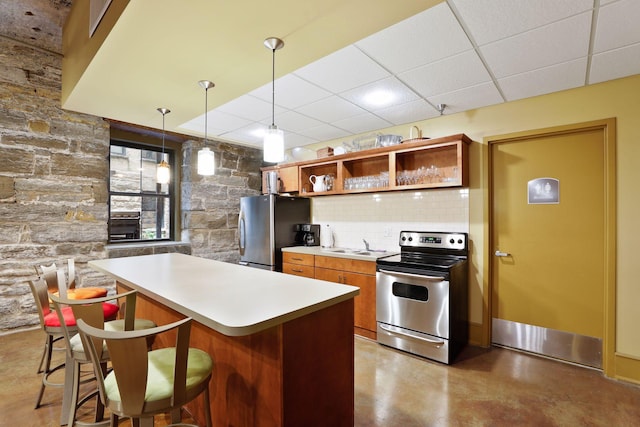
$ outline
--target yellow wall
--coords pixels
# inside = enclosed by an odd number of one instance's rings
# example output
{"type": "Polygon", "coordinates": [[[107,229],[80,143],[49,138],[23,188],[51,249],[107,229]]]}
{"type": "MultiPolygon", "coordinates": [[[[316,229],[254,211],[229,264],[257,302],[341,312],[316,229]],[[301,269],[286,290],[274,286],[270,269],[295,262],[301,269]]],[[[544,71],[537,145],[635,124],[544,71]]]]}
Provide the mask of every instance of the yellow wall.
{"type": "MultiPolygon", "coordinates": [[[[637,187],[640,183],[640,75],[631,77],[585,87],[440,117],[416,123],[423,131],[423,136],[438,137],[459,133],[464,133],[474,140],[470,152],[470,165],[471,177],[469,190],[471,257],[471,288],[470,315],[472,323],[481,323],[483,316],[483,299],[482,291],[486,286],[484,253],[488,253],[488,236],[484,236],[487,219],[486,199],[488,178],[487,169],[487,151],[483,141],[485,137],[616,117],[617,126],[617,280],[616,353],[640,361],[640,335],[638,329],[640,322],[640,251],[637,247],[640,236],[640,192],[637,187]]],[[[383,133],[400,134],[408,138],[410,125],[382,129],[383,133]]],[[[314,149],[323,146],[339,146],[342,140],[335,140],[308,147],[314,149]]],[[[640,372],[632,376],[639,380],[640,372]]]]}

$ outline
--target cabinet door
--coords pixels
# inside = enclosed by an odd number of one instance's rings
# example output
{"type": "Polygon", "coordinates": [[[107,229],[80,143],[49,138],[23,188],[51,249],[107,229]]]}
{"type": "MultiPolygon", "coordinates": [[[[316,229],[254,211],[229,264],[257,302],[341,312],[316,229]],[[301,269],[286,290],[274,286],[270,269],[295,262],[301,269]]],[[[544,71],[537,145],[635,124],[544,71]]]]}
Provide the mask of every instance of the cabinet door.
{"type": "Polygon", "coordinates": [[[323,268],[315,267],[315,278],[319,280],[324,280],[337,283],[342,283],[342,278],[343,272],[341,271],[323,268]]]}
{"type": "Polygon", "coordinates": [[[331,257],[323,256],[315,256],[315,265],[318,267],[344,271],[361,273],[365,274],[374,275],[376,274],[376,263],[372,261],[357,260],[348,258],[331,257]]]}
{"type": "MultiPolygon", "coordinates": [[[[354,300],[354,327],[367,330],[374,334],[376,330],[376,276],[315,267],[315,278],[321,280],[325,280],[358,287],[360,288],[360,294],[354,300]]],[[[371,337],[369,333],[367,336],[371,337]]]]}
{"type": "Polygon", "coordinates": [[[283,265],[283,273],[301,276],[310,278],[314,278],[314,267],[312,266],[303,265],[287,263],[285,262],[283,265]]]}
{"type": "Polygon", "coordinates": [[[355,326],[371,331],[376,331],[376,277],[357,273],[343,272],[343,284],[360,287],[360,294],[354,299],[354,322],[355,326]]]}
{"type": "Polygon", "coordinates": [[[268,194],[266,178],[268,172],[273,170],[277,171],[280,183],[279,188],[279,192],[286,193],[295,193],[299,191],[299,170],[298,166],[289,166],[287,167],[262,169],[262,194],[268,194]]]}
{"type": "Polygon", "coordinates": [[[279,175],[281,182],[281,186],[280,191],[286,193],[299,192],[299,170],[297,166],[291,166],[279,169],[279,175]]]}

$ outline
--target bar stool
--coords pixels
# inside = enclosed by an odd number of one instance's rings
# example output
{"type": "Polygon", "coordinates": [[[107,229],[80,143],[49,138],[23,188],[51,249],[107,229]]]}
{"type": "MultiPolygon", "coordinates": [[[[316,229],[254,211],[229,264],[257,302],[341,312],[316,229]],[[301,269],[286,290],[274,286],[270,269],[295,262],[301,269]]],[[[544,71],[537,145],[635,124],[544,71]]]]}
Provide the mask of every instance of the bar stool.
{"type": "MultiPolygon", "coordinates": [[[[40,321],[40,325],[45,334],[45,344],[43,354],[39,366],[38,373],[42,373],[42,382],[36,402],[35,409],[40,407],[45,388],[46,386],[55,387],[63,387],[65,383],[55,383],[49,380],[49,376],[55,372],[65,367],[64,362],[51,368],[52,354],[53,350],[64,350],[64,347],[54,347],[54,344],[64,338],[63,331],[60,319],[56,312],[51,310],[46,283],[41,278],[29,282],[30,288],[36,304],[40,321]]],[[[77,331],[75,319],[70,308],[66,308],[62,313],[64,324],[69,332],[75,334],[77,331]]]]}
{"type": "Polygon", "coordinates": [[[41,277],[46,281],[49,291],[55,294],[57,293],[65,298],[74,299],[84,299],[104,297],[107,296],[108,290],[102,287],[86,287],[76,288],[75,271],[75,259],[69,258],[67,262],[67,280],[60,281],[57,274],[59,270],[54,263],[48,266],[44,265],[40,266],[42,273],[41,277]]]}
{"type": "Polygon", "coordinates": [[[173,423],[180,423],[180,407],[204,393],[204,404],[207,427],[212,425],[210,409],[209,384],[212,375],[213,363],[210,355],[202,350],[189,347],[190,331],[192,319],[187,318],[170,324],[143,331],[126,331],[122,332],[101,330],[86,324],[83,319],[78,319],[78,327],[81,338],[91,357],[102,401],[111,412],[111,427],[117,427],[119,417],[131,417],[133,426],[153,426],[153,415],[161,413],[171,413],[173,423]],[[167,332],[175,332],[175,347],[165,348],[149,351],[146,344],[148,338],[167,332]],[[100,366],[104,341],[109,352],[113,371],[105,376],[100,366]]]}
{"type": "MultiPolygon", "coordinates": [[[[106,297],[78,300],[66,299],[58,295],[48,294],[60,319],[64,318],[64,310],[70,308],[76,321],[83,320],[87,323],[99,328],[112,331],[130,331],[154,328],[156,324],[151,320],[135,318],[136,298],[136,290],[106,297]],[[115,305],[106,301],[125,298],[123,305],[124,319],[105,321],[104,310],[104,305],[115,305]]],[[[97,390],[80,397],[79,393],[81,365],[92,362],[79,336],[69,329],[63,326],[62,330],[66,345],[65,381],[60,424],[74,426],[78,408],[97,395],[97,390]]],[[[96,424],[102,419],[104,414],[104,407],[98,398],[95,419],[96,424]]],[[[101,368],[106,371],[106,364],[109,360],[109,354],[107,350],[102,355],[98,362],[101,368]]]]}

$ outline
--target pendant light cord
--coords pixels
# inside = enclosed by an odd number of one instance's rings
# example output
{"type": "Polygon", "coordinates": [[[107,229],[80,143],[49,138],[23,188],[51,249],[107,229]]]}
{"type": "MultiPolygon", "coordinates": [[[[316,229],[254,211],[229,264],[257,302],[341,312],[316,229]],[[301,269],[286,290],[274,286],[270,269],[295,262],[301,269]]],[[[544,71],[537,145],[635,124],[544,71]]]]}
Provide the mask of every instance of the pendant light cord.
{"type": "Polygon", "coordinates": [[[163,119],[163,126],[162,145],[162,156],[164,160],[165,141],[165,114],[163,111],[162,115],[163,119]]]}
{"type": "Polygon", "coordinates": [[[275,126],[275,49],[272,49],[272,126],[275,126]]]}
{"type": "Polygon", "coordinates": [[[205,120],[204,135],[205,133],[204,142],[204,143],[206,147],[207,139],[207,132],[208,112],[208,87],[205,87],[205,120]]]}

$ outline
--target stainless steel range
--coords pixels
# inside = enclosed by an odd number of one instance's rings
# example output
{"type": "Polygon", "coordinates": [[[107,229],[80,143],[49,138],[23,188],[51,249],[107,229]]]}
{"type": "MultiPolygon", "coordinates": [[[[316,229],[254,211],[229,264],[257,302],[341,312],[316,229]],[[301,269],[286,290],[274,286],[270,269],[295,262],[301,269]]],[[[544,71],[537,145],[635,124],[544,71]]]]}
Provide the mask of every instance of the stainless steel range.
{"type": "Polygon", "coordinates": [[[400,235],[401,254],[377,259],[377,339],[379,343],[447,364],[451,363],[468,342],[468,274],[467,270],[468,240],[466,233],[453,233],[402,231],[400,235]]]}

